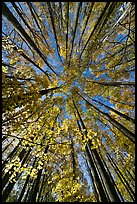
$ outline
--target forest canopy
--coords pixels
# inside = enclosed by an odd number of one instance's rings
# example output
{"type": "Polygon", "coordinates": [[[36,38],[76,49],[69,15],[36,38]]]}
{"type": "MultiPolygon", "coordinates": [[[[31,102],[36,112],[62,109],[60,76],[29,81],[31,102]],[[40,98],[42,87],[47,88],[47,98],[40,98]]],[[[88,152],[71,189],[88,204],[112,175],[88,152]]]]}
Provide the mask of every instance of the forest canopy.
{"type": "Polygon", "coordinates": [[[131,2],[2,2],[2,9],[2,202],[9,202],[131,202],[135,202],[135,4],[131,2]]]}

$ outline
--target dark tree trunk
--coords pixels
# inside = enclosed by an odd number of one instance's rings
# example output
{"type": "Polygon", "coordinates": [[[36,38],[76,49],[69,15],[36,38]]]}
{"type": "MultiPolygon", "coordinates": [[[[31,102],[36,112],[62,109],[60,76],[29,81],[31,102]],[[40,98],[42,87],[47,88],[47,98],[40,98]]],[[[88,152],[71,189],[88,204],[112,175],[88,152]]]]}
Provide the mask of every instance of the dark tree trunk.
{"type": "Polygon", "coordinates": [[[38,54],[43,60],[48,67],[57,75],[56,73],[48,62],[47,63],[46,56],[44,56],[44,55],[35,44],[28,34],[26,32],[21,25],[13,15],[9,9],[6,5],[6,4],[2,2],[2,14],[6,17],[8,21],[12,22],[11,23],[20,35],[22,36],[24,40],[28,42],[28,43],[38,54]]]}
{"type": "Polygon", "coordinates": [[[105,120],[106,119],[120,131],[129,139],[134,143],[135,143],[135,134],[133,133],[129,130],[114,119],[107,113],[104,112],[100,110],[95,106],[92,104],[87,100],[80,94],[77,92],[79,96],[83,98],[88,104],[96,110],[97,110],[97,112],[101,113],[104,118],[105,116],[105,120]]]}
{"type": "MultiPolygon", "coordinates": [[[[33,188],[31,196],[29,200],[29,202],[36,202],[36,198],[37,196],[40,183],[40,181],[43,169],[40,169],[38,172],[38,174],[33,188]]],[[[46,148],[45,147],[45,152],[43,153],[47,153],[49,146],[48,144],[46,148]]]]}
{"type": "MultiPolygon", "coordinates": [[[[5,200],[7,200],[9,195],[15,184],[15,182],[11,183],[8,184],[3,192],[2,197],[2,201],[5,202],[7,201],[5,200]]],[[[31,151],[31,149],[29,149],[24,158],[24,155],[26,151],[23,149],[19,156],[20,160],[22,160],[22,165],[24,165],[25,161],[26,163],[27,158],[31,151]]],[[[7,173],[7,177],[3,180],[6,181],[4,184],[6,185],[6,183],[8,182],[9,179],[10,177],[9,173],[7,173]]],[[[17,173],[16,175],[16,179],[17,178],[22,174],[17,173]]]]}
{"type": "Polygon", "coordinates": [[[118,115],[133,123],[135,124],[135,120],[132,118],[118,111],[113,108],[112,108],[101,102],[94,99],[91,99],[94,101],[102,105],[108,109],[114,112],[118,115]]]}
{"type": "Polygon", "coordinates": [[[109,154],[110,153],[106,153],[106,155],[111,164],[115,170],[121,181],[125,187],[130,196],[134,201],[135,199],[135,194],[133,190],[130,186],[129,184],[119,169],[114,161],[109,154]]]}
{"type": "Polygon", "coordinates": [[[10,151],[10,153],[5,160],[2,165],[2,169],[3,169],[8,161],[8,159],[12,159],[12,158],[17,151],[20,146],[21,142],[21,140],[17,145],[12,151],[11,153],[10,151]]]}
{"type": "MultiPolygon", "coordinates": [[[[17,201],[17,202],[21,202],[21,201],[23,197],[28,183],[30,178],[30,175],[28,175],[26,179],[25,183],[21,192],[17,201]]],[[[32,166],[34,167],[36,161],[36,157],[35,159],[32,166]]]]}
{"type": "Polygon", "coordinates": [[[135,86],[135,82],[102,82],[92,81],[92,83],[94,83],[106,86],[114,86],[118,87],[122,85],[135,86]]]}
{"type": "MultiPolygon", "coordinates": [[[[111,202],[120,202],[120,200],[113,183],[112,182],[110,177],[109,176],[109,175],[104,167],[103,163],[102,162],[96,149],[91,150],[90,146],[92,145],[92,141],[90,140],[89,139],[86,145],[86,150],[89,160],[90,158],[90,163],[91,163],[93,167],[93,164],[96,164],[97,167],[103,181],[103,183],[107,192],[108,195],[111,202]],[[91,157],[92,154],[92,159],[91,157]]],[[[75,106],[78,115],[81,122],[81,124],[84,131],[85,129],[85,136],[87,136],[87,130],[85,125],[82,119],[75,103],[73,99],[74,108],[75,106]]]]}

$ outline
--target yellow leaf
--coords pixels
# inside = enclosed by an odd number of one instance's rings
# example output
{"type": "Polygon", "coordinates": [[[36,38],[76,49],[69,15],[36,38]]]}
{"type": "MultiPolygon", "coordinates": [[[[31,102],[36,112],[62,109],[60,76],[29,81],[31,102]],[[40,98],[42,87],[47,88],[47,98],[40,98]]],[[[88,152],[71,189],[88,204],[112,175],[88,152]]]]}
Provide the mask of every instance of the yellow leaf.
{"type": "Polygon", "coordinates": [[[10,60],[10,64],[12,65],[16,63],[16,61],[14,60],[10,60]]]}
{"type": "Polygon", "coordinates": [[[6,72],[6,67],[4,66],[2,66],[2,72],[6,73],[4,72],[6,72]]]}

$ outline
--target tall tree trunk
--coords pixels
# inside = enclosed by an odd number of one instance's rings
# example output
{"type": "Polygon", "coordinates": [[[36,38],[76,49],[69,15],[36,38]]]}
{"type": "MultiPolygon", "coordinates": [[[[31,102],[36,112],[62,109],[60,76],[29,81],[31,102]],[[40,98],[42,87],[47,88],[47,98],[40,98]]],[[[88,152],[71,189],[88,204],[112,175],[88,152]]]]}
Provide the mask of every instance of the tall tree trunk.
{"type": "Polygon", "coordinates": [[[101,154],[100,152],[99,155],[102,161],[104,166],[107,170],[112,182],[116,189],[120,197],[122,202],[126,202],[125,201],[123,197],[116,184],[114,180],[108,167],[106,163],[101,154]]]}
{"type": "MultiPolygon", "coordinates": [[[[37,196],[40,183],[40,181],[43,169],[40,169],[38,172],[38,173],[33,189],[32,194],[29,200],[29,202],[36,202],[36,198],[37,196]]],[[[49,146],[48,144],[47,147],[45,149],[44,153],[47,153],[49,146]]]]}
{"type": "MultiPolygon", "coordinates": [[[[17,201],[17,202],[21,202],[21,201],[23,197],[28,183],[30,178],[30,175],[28,175],[26,179],[25,183],[21,192],[17,201]]],[[[36,160],[36,158],[35,158],[33,163],[32,166],[34,167],[36,160]]]]}
{"type": "MultiPolygon", "coordinates": [[[[91,150],[90,145],[91,147],[92,141],[90,140],[89,139],[86,145],[87,147],[86,146],[86,151],[88,154],[88,158],[90,155],[90,160],[93,164],[94,163],[93,160],[94,159],[96,165],[99,171],[101,176],[106,190],[108,195],[111,202],[115,202],[115,201],[119,202],[120,200],[118,195],[112,182],[111,181],[111,177],[110,179],[109,175],[105,169],[103,164],[96,149],[91,150]],[[93,158],[92,160],[91,158],[91,154],[93,158]]],[[[85,136],[87,136],[87,131],[86,127],[82,119],[78,110],[74,101],[73,99],[74,108],[75,106],[78,115],[82,125],[82,127],[85,131],[86,129],[85,133],[85,136]]]]}
{"type": "Polygon", "coordinates": [[[62,60],[59,52],[60,48],[58,42],[56,31],[56,29],[54,21],[54,16],[52,10],[52,6],[51,8],[50,2],[47,2],[49,12],[51,20],[53,30],[55,38],[55,40],[57,48],[57,52],[60,60],[63,65],[63,61],[62,60]]]}
{"type": "Polygon", "coordinates": [[[120,200],[115,188],[114,184],[112,182],[110,177],[108,173],[105,169],[101,159],[100,158],[98,153],[96,149],[92,149],[94,150],[91,150],[93,154],[93,156],[98,167],[101,174],[102,179],[103,181],[108,194],[111,202],[120,202],[120,200]]]}
{"type": "Polygon", "coordinates": [[[4,113],[4,112],[8,110],[10,111],[10,109],[14,107],[14,108],[21,107],[23,105],[24,105],[31,100],[33,100],[33,95],[39,94],[40,97],[42,97],[42,96],[47,94],[61,87],[56,86],[58,87],[48,88],[50,89],[45,89],[35,92],[36,93],[30,92],[26,93],[21,96],[19,95],[12,96],[7,99],[7,98],[2,100],[3,102],[2,112],[4,113]],[[5,100],[9,100],[9,105],[8,103],[6,107],[5,105],[5,101],[4,103],[5,100]]]}
{"type": "Polygon", "coordinates": [[[111,164],[115,170],[121,181],[125,187],[130,196],[134,201],[135,198],[135,193],[134,192],[125,178],[119,169],[114,161],[109,154],[110,153],[106,153],[106,155],[111,164]]]}
{"type": "Polygon", "coordinates": [[[35,44],[28,34],[26,32],[21,25],[13,15],[9,9],[6,5],[6,4],[2,2],[2,13],[7,19],[7,20],[11,22],[11,23],[20,35],[22,36],[24,40],[28,42],[28,43],[37,53],[43,60],[48,67],[52,70],[53,73],[57,75],[57,74],[48,62],[47,63],[46,56],[44,56],[44,55],[35,44]]]}
{"type": "MultiPolygon", "coordinates": [[[[8,181],[10,177],[10,174],[7,172],[4,176],[2,180],[2,190],[4,188],[8,181]]],[[[24,148],[19,155],[20,160],[22,160],[22,158],[23,158],[26,151],[25,150],[24,148]]],[[[10,171],[14,170],[13,169],[12,167],[10,171]]]]}
{"type": "Polygon", "coordinates": [[[103,186],[103,184],[100,179],[98,173],[98,172],[96,168],[94,161],[93,163],[93,158],[91,156],[88,145],[86,145],[85,149],[87,157],[91,166],[92,170],[95,180],[96,185],[98,190],[101,201],[102,202],[107,202],[109,201],[103,186]]]}
{"type": "Polygon", "coordinates": [[[103,103],[97,100],[93,99],[92,100],[102,105],[108,109],[114,112],[120,116],[124,118],[129,121],[130,121],[135,124],[135,120],[132,118],[118,111],[111,107],[110,107],[103,103]]]}
{"type": "Polygon", "coordinates": [[[84,47],[81,53],[79,58],[81,59],[81,57],[90,40],[91,40],[91,38],[93,35],[95,31],[99,26],[101,22],[101,20],[102,20],[104,16],[106,11],[110,4],[110,2],[107,2],[104,8],[99,17],[97,22],[92,31],[87,41],[84,46],[84,47]]]}
{"type": "Polygon", "coordinates": [[[43,176],[40,189],[38,196],[38,202],[40,202],[42,190],[44,185],[45,185],[44,182],[45,178],[45,174],[43,174],[43,176]]]}
{"type": "Polygon", "coordinates": [[[14,45],[13,49],[19,53],[23,58],[32,64],[36,67],[47,76],[50,81],[50,79],[48,73],[45,71],[37,64],[32,60],[22,51],[23,52],[18,52],[18,50],[14,45]]]}
{"type": "Polygon", "coordinates": [[[2,151],[3,154],[9,146],[16,140],[14,138],[11,142],[6,145],[2,151]]]}
{"type": "Polygon", "coordinates": [[[11,153],[10,151],[10,153],[5,160],[2,165],[2,169],[3,169],[8,161],[8,159],[12,159],[12,158],[17,151],[20,146],[21,142],[21,140],[17,145],[12,151],[11,153]]]}
{"type": "MultiPolygon", "coordinates": [[[[7,200],[10,193],[14,186],[16,182],[11,182],[13,183],[9,183],[6,187],[2,194],[2,202],[6,202],[6,200],[7,200]]],[[[23,149],[22,152],[21,152],[19,157],[21,161],[22,157],[23,158],[22,162],[22,167],[25,162],[26,162],[27,158],[31,151],[31,149],[29,149],[24,158],[23,157],[24,155],[26,151],[23,149]]],[[[9,173],[7,173],[7,177],[4,179],[5,183],[3,184],[6,184],[2,187],[4,188],[4,186],[5,186],[8,181],[10,177],[9,173]]],[[[21,174],[17,173],[16,175],[17,179],[21,174]]]]}
{"type": "Polygon", "coordinates": [[[118,87],[122,85],[135,86],[135,82],[102,82],[92,81],[92,83],[94,83],[106,86],[118,86],[118,87]]]}
{"type": "Polygon", "coordinates": [[[46,39],[40,26],[37,20],[39,17],[33,6],[31,2],[27,2],[28,6],[30,10],[31,14],[33,17],[37,25],[37,27],[38,27],[45,42],[49,51],[50,51],[50,48],[48,43],[46,39]],[[35,16],[36,14],[36,18],[35,16]]]}
{"type": "MultiPolygon", "coordinates": [[[[91,167],[95,180],[96,187],[97,187],[100,198],[101,201],[104,202],[108,202],[108,199],[105,191],[98,175],[97,169],[96,168],[95,163],[94,163],[89,150],[88,143],[85,147],[85,151],[86,151],[87,158],[89,161],[89,163],[91,167]]],[[[84,126],[84,131],[86,127],[85,126],[79,113],[74,101],[73,102],[73,103],[76,109],[80,119],[83,125],[82,124],[82,128],[84,126]]],[[[82,131],[82,129],[80,125],[79,120],[76,118],[78,127],[80,131],[81,133],[82,131]]],[[[84,141],[84,136],[82,132],[82,141],[83,139],[84,141]]],[[[77,116],[76,115],[74,111],[75,117],[77,116]]],[[[92,176],[91,179],[93,179],[92,176]]]]}
{"type": "Polygon", "coordinates": [[[95,106],[92,104],[87,100],[79,93],[76,91],[80,97],[81,97],[92,107],[96,110],[97,110],[97,112],[101,113],[102,116],[106,119],[120,131],[129,139],[134,143],[135,143],[135,134],[133,133],[118,122],[114,119],[107,113],[104,112],[100,110],[95,106]]]}
{"type": "Polygon", "coordinates": [[[88,171],[92,182],[94,194],[97,202],[101,201],[99,199],[99,192],[97,186],[95,182],[95,178],[90,167],[89,166],[87,159],[86,157],[85,162],[86,160],[87,169],[88,171]]]}

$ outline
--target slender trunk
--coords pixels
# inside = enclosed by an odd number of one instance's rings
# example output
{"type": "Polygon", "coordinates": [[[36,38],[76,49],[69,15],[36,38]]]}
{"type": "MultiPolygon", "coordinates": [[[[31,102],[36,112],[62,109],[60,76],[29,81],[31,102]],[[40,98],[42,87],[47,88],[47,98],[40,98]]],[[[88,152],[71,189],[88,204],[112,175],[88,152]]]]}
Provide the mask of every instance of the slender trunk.
{"type": "MultiPolygon", "coordinates": [[[[7,200],[10,193],[14,186],[16,182],[12,182],[14,183],[9,183],[4,190],[2,196],[2,202],[6,202],[6,200],[7,200]]],[[[30,148],[22,161],[22,167],[23,165],[26,161],[27,158],[31,151],[31,150],[30,148]]],[[[19,159],[20,157],[20,160],[23,158],[24,154],[26,151],[23,149],[21,153],[19,159]]],[[[22,174],[17,173],[16,175],[16,179],[17,178],[22,174]]],[[[8,173],[7,179],[8,179],[6,183],[8,182],[10,176],[8,173]]]]}
{"type": "Polygon", "coordinates": [[[40,189],[38,196],[38,201],[36,202],[40,202],[41,195],[43,187],[45,184],[44,182],[45,178],[45,174],[43,174],[43,176],[40,189]]]}
{"type": "Polygon", "coordinates": [[[28,195],[30,195],[31,190],[30,186],[28,186],[26,194],[23,200],[23,202],[28,202],[28,201],[27,198],[28,200],[28,195]]]}
{"type": "Polygon", "coordinates": [[[54,21],[54,17],[50,3],[51,2],[47,2],[48,8],[50,15],[52,26],[55,38],[57,48],[57,52],[60,60],[63,65],[63,62],[60,55],[59,50],[60,50],[60,46],[59,46],[57,37],[55,24],[54,21]]]}
{"type": "Polygon", "coordinates": [[[97,22],[92,31],[86,43],[85,44],[83,49],[81,53],[79,58],[81,58],[82,55],[89,42],[91,39],[91,38],[93,35],[96,29],[98,28],[103,17],[104,16],[107,9],[110,4],[110,2],[107,2],[102,12],[99,17],[97,22]]]}
{"type": "MultiPolygon", "coordinates": [[[[28,175],[22,190],[17,201],[17,202],[21,202],[21,201],[23,197],[28,183],[29,183],[30,175],[28,175]]],[[[36,157],[32,165],[34,167],[36,161],[36,157]]]]}
{"type": "MultiPolygon", "coordinates": [[[[88,158],[90,155],[90,161],[92,161],[93,164],[93,160],[94,159],[95,163],[97,167],[102,178],[103,182],[104,185],[110,200],[110,201],[114,202],[117,201],[119,202],[120,200],[118,195],[112,182],[111,181],[111,177],[110,179],[109,175],[104,167],[103,163],[102,162],[96,149],[91,150],[90,145],[91,147],[92,141],[90,140],[89,139],[86,145],[87,147],[86,146],[86,151],[88,154],[88,158]],[[92,158],[91,160],[91,156],[92,154],[93,159],[92,158]]],[[[74,107],[76,108],[78,115],[82,125],[82,127],[85,131],[85,136],[87,136],[87,130],[83,121],[78,110],[74,101],[73,99],[73,101],[74,107]]]]}
{"type": "Polygon", "coordinates": [[[96,149],[94,149],[92,150],[94,158],[96,163],[99,168],[99,170],[101,174],[101,176],[103,181],[108,194],[111,202],[120,202],[120,200],[115,188],[113,183],[112,182],[110,177],[108,173],[105,169],[101,159],[100,158],[98,153],[96,149]]]}
{"type": "Polygon", "coordinates": [[[6,17],[8,21],[12,22],[11,23],[17,31],[23,38],[24,40],[28,42],[28,43],[37,53],[43,60],[48,67],[52,70],[53,73],[57,75],[57,74],[53,69],[49,63],[47,62],[46,57],[45,55],[44,57],[44,55],[35,44],[28,34],[26,32],[21,25],[13,15],[9,9],[6,5],[6,4],[2,2],[2,14],[6,17]]]}
{"type": "Polygon", "coordinates": [[[110,177],[112,182],[118,193],[120,197],[122,202],[126,202],[125,201],[123,197],[116,184],[114,180],[108,167],[106,163],[101,154],[100,153],[100,157],[102,161],[105,168],[107,169],[109,176],[110,177]]]}
{"type": "Polygon", "coordinates": [[[73,139],[70,132],[69,131],[69,136],[71,143],[70,145],[71,149],[71,158],[72,164],[73,174],[73,178],[75,181],[76,175],[76,164],[75,157],[74,144],[73,139]]]}
{"type": "Polygon", "coordinates": [[[67,2],[67,26],[66,24],[67,28],[66,39],[66,61],[68,57],[68,34],[69,30],[68,32],[69,19],[69,2],[67,2]]]}
{"type": "MultiPolygon", "coordinates": [[[[10,177],[10,174],[7,172],[4,176],[2,180],[2,190],[4,188],[8,181],[10,177]]],[[[19,156],[20,160],[22,160],[22,158],[23,158],[26,151],[25,150],[24,148],[20,153],[19,156]]],[[[12,169],[9,171],[13,171],[13,167],[12,169]]]]}
{"type": "Polygon", "coordinates": [[[7,138],[7,136],[3,136],[2,138],[2,142],[4,142],[7,138]]]}
{"type": "Polygon", "coordinates": [[[78,44],[80,48],[80,46],[82,38],[87,26],[90,15],[91,15],[94,4],[94,2],[92,2],[92,4],[88,13],[87,18],[85,23],[84,28],[82,32],[79,40],[79,44],[78,44]]]}
{"type": "MultiPolygon", "coordinates": [[[[45,95],[61,87],[53,87],[55,88],[44,89],[37,92],[32,92],[24,93],[22,96],[18,95],[12,96],[7,99],[7,97],[5,100],[9,100],[9,104],[7,106],[3,105],[2,110],[3,113],[8,110],[10,111],[10,109],[14,107],[14,108],[21,107],[23,105],[24,105],[31,100],[33,100],[33,95],[36,96],[34,95],[39,94],[41,98],[44,94],[45,95]],[[11,102],[13,103],[10,103],[11,102]]],[[[3,98],[3,103],[5,103],[4,100],[4,99],[3,98]]]]}
{"type": "Polygon", "coordinates": [[[9,146],[16,140],[14,139],[9,143],[8,143],[2,151],[3,154],[9,146]]]}
{"type": "Polygon", "coordinates": [[[33,17],[37,25],[37,27],[38,27],[45,42],[49,51],[50,51],[50,48],[48,43],[43,33],[43,31],[42,31],[40,26],[37,20],[39,17],[36,12],[31,2],[27,2],[29,8],[31,12],[31,14],[33,17]],[[36,14],[36,18],[35,16],[36,14]]]}
{"type": "Polygon", "coordinates": [[[21,192],[17,201],[17,202],[21,202],[22,199],[24,195],[27,185],[29,181],[30,175],[28,175],[26,179],[25,183],[21,192]]]}
{"type": "Polygon", "coordinates": [[[86,157],[85,161],[86,160],[87,169],[89,173],[92,183],[93,187],[93,189],[95,196],[97,202],[100,202],[99,197],[99,192],[97,186],[95,182],[95,178],[90,167],[89,166],[87,159],[86,157]]]}
{"type": "Polygon", "coordinates": [[[121,181],[125,187],[125,188],[129,194],[132,199],[134,200],[135,198],[135,193],[134,192],[125,178],[119,169],[114,161],[109,154],[110,153],[106,153],[106,155],[111,164],[115,170],[121,181]]]}
{"type": "MultiPolygon", "coordinates": [[[[47,76],[49,80],[50,80],[49,76],[46,71],[45,71],[38,65],[32,60],[24,53],[23,52],[19,52],[20,55],[25,59],[36,67],[47,76]]],[[[14,48],[13,49],[18,52],[18,50],[14,45],[14,48]]]]}
{"type": "MultiPolygon", "coordinates": [[[[100,24],[99,31],[97,34],[99,36],[101,32],[102,31],[104,26],[108,20],[114,9],[117,4],[117,2],[112,2],[106,12],[107,13],[105,17],[105,19],[103,19],[103,22],[101,26],[100,24]]],[[[98,45],[99,45],[99,44],[98,43],[98,45]]]]}
{"type": "Polygon", "coordinates": [[[34,43],[36,43],[38,45],[37,39],[36,39],[34,31],[32,29],[27,22],[18,8],[18,6],[15,6],[17,5],[13,2],[10,3],[14,6],[13,7],[16,11],[21,19],[24,23],[25,25],[29,30],[32,34],[35,41],[34,43]]]}
{"type": "Polygon", "coordinates": [[[17,145],[12,151],[11,153],[10,151],[10,153],[4,161],[2,165],[2,170],[8,162],[9,159],[13,159],[12,158],[15,154],[20,146],[21,142],[21,140],[17,145]]]}
{"type": "MultiPolygon", "coordinates": [[[[37,196],[40,183],[42,173],[43,169],[40,169],[38,172],[38,174],[35,182],[31,196],[29,200],[29,202],[36,202],[36,200],[37,196]]],[[[46,148],[45,147],[45,152],[43,153],[47,153],[49,146],[48,144],[46,148]]]]}
{"type": "Polygon", "coordinates": [[[72,41],[70,54],[69,59],[68,68],[70,65],[70,63],[73,49],[74,45],[74,41],[76,33],[77,28],[78,20],[79,15],[81,6],[82,6],[82,2],[79,2],[79,3],[76,16],[75,24],[74,28],[72,41]]]}
{"type": "Polygon", "coordinates": [[[118,122],[114,119],[107,113],[104,112],[100,110],[95,106],[92,104],[87,100],[80,94],[77,92],[79,96],[83,98],[88,104],[100,113],[101,113],[104,118],[106,119],[120,131],[129,139],[134,143],[135,143],[135,134],[133,133],[118,122]]]}
{"type": "Polygon", "coordinates": [[[135,86],[135,82],[102,82],[92,81],[92,83],[94,83],[106,86],[118,86],[118,87],[122,85],[126,86],[125,85],[131,86],[135,86]]]}
{"type": "Polygon", "coordinates": [[[107,202],[109,201],[107,197],[106,193],[103,187],[103,183],[101,181],[99,177],[98,172],[96,168],[94,161],[93,163],[93,158],[91,156],[88,145],[86,145],[85,150],[86,150],[86,154],[92,169],[93,174],[95,179],[95,181],[99,194],[101,201],[102,202],[107,202]]]}
{"type": "MultiPolygon", "coordinates": [[[[98,173],[95,166],[95,163],[94,163],[89,150],[88,143],[85,148],[87,157],[89,161],[89,163],[91,167],[95,180],[96,187],[97,187],[100,198],[102,202],[108,202],[108,199],[103,187],[103,184],[102,184],[98,175],[98,173]]],[[[73,102],[75,107],[79,116],[79,117],[82,122],[82,127],[84,124],[80,115],[74,101],[73,102]]],[[[77,121],[78,127],[81,133],[82,129],[81,127],[78,119],[76,119],[77,121]]],[[[82,140],[84,140],[84,136],[82,133],[82,140]]],[[[92,176],[91,179],[93,179],[92,176]]],[[[76,118],[76,113],[75,116],[76,118]]]]}
{"type": "Polygon", "coordinates": [[[120,116],[126,119],[126,120],[130,121],[135,124],[135,120],[132,118],[118,111],[113,108],[112,108],[101,102],[94,99],[91,99],[94,101],[102,105],[108,109],[114,112],[120,116]]]}

